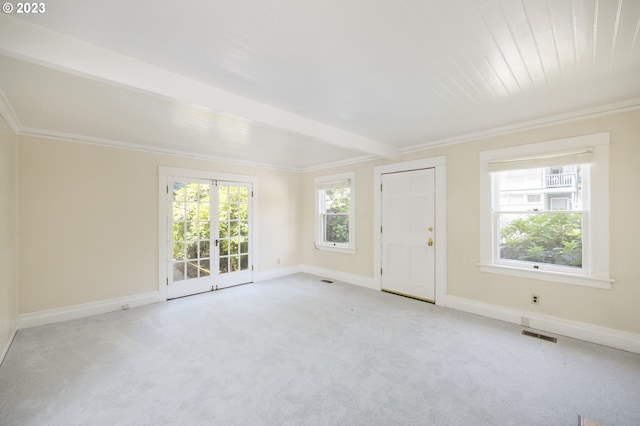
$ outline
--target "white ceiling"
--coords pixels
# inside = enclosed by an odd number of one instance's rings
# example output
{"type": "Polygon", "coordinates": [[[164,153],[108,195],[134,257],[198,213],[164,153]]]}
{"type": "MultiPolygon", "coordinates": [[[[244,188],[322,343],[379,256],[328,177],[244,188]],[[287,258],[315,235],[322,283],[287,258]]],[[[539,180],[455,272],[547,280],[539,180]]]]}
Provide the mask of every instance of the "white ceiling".
{"type": "Polygon", "coordinates": [[[308,170],[326,165],[374,157],[395,158],[400,152],[564,117],[640,105],[640,1],[636,0],[393,0],[232,0],[226,1],[60,0],[46,3],[46,12],[38,15],[0,15],[0,112],[17,132],[238,161],[296,170],[308,170]]]}

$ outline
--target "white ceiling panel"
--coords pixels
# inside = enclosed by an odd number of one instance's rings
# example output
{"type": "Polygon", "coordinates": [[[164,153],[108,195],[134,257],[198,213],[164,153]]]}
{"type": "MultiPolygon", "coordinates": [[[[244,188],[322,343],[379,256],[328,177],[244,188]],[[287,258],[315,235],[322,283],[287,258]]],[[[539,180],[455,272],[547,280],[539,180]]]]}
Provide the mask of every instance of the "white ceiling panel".
{"type": "Polygon", "coordinates": [[[215,158],[227,158],[247,163],[292,169],[302,169],[325,163],[331,163],[358,156],[357,152],[331,147],[307,137],[252,123],[239,117],[215,113],[196,105],[184,105],[159,97],[115,86],[10,58],[0,56],[0,85],[16,117],[20,117],[19,125],[26,133],[48,135],[102,144],[215,158]]]}
{"type": "MultiPolygon", "coordinates": [[[[20,28],[20,42],[0,44],[0,53],[82,76],[70,82],[69,91],[77,107],[110,94],[104,105],[76,111],[66,108],[67,121],[55,120],[37,107],[39,94],[33,92],[28,101],[12,99],[6,86],[1,86],[21,123],[42,123],[42,130],[74,124],[56,131],[111,138],[164,147],[177,144],[166,141],[166,135],[189,135],[179,148],[198,154],[242,155],[228,147],[242,126],[250,126],[256,144],[275,146],[281,140],[288,148],[278,164],[300,169],[367,155],[392,157],[405,150],[577,111],[609,108],[610,104],[636,105],[640,96],[640,0],[465,0],[437,1],[411,0],[330,0],[311,2],[292,0],[141,1],[56,0],[44,14],[0,16],[0,24],[19,28],[17,21],[37,25],[20,28]],[[239,98],[177,96],[188,91],[183,80],[175,79],[161,87],[137,83],[134,77],[139,70],[115,54],[196,82],[204,87],[234,94],[239,98]],[[61,36],[95,46],[95,57],[88,46],[80,58],[47,53],[43,40],[61,36]],[[101,108],[114,107],[135,92],[140,105],[118,129],[117,124],[100,122],[101,108]],[[88,84],[92,78],[123,90],[88,92],[72,85],[88,84]],[[172,102],[182,111],[182,124],[167,119],[158,127],[148,124],[165,118],[172,102]],[[293,140],[299,146],[313,145],[322,155],[305,158],[306,149],[294,160],[293,140]],[[209,145],[192,136],[202,132],[203,119],[206,123],[209,145]],[[23,43],[37,27],[46,32],[23,43]],[[251,108],[249,101],[259,102],[265,108],[251,108]],[[100,65],[87,59],[83,58],[102,57],[100,65]],[[112,52],[115,59],[99,52],[112,52]],[[186,102],[193,109],[181,110],[186,102]],[[226,117],[235,116],[231,126],[226,117]]],[[[165,81],[159,72],[148,80],[165,81]]]]}

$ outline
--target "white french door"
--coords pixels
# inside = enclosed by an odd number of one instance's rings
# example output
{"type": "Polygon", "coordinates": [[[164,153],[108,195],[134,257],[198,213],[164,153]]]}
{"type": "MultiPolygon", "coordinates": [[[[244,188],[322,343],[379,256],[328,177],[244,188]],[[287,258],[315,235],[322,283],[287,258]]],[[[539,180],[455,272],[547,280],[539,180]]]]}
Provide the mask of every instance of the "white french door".
{"type": "Polygon", "coordinates": [[[251,231],[252,183],[223,182],[199,179],[170,178],[168,188],[168,264],[167,297],[169,299],[213,290],[252,281],[252,242],[251,231]]]}
{"type": "Polygon", "coordinates": [[[382,290],[435,302],[435,169],[424,169],[382,174],[381,215],[382,231],[381,238],[381,260],[382,264],[381,277],[382,290]]]}

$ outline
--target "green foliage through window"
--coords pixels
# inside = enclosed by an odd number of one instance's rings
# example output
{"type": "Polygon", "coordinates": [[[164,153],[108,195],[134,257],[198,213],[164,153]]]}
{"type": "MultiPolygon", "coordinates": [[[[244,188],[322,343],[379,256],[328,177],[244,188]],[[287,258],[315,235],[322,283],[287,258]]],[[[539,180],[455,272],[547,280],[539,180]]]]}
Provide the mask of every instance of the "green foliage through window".
{"type": "Polygon", "coordinates": [[[577,267],[582,267],[582,213],[541,213],[533,214],[500,213],[499,217],[500,227],[500,258],[505,259],[577,267]]]}
{"type": "Polygon", "coordinates": [[[323,191],[324,205],[323,219],[324,235],[324,241],[331,243],[349,243],[349,218],[351,198],[350,187],[340,187],[342,188],[327,189],[323,191]]]}

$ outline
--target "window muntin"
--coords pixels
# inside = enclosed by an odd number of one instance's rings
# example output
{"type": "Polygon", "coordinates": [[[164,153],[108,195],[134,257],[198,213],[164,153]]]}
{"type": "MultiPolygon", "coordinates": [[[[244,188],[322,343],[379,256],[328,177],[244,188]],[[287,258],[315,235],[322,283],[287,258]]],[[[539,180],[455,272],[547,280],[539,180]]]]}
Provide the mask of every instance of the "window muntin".
{"type": "Polygon", "coordinates": [[[354,199],[355,177],[353,173],[338,175],[316,178],[316,204],[317,208],[316,221],[316,248],[323,249],[353,252],[355,247],[354,216],[354,199]]]}

